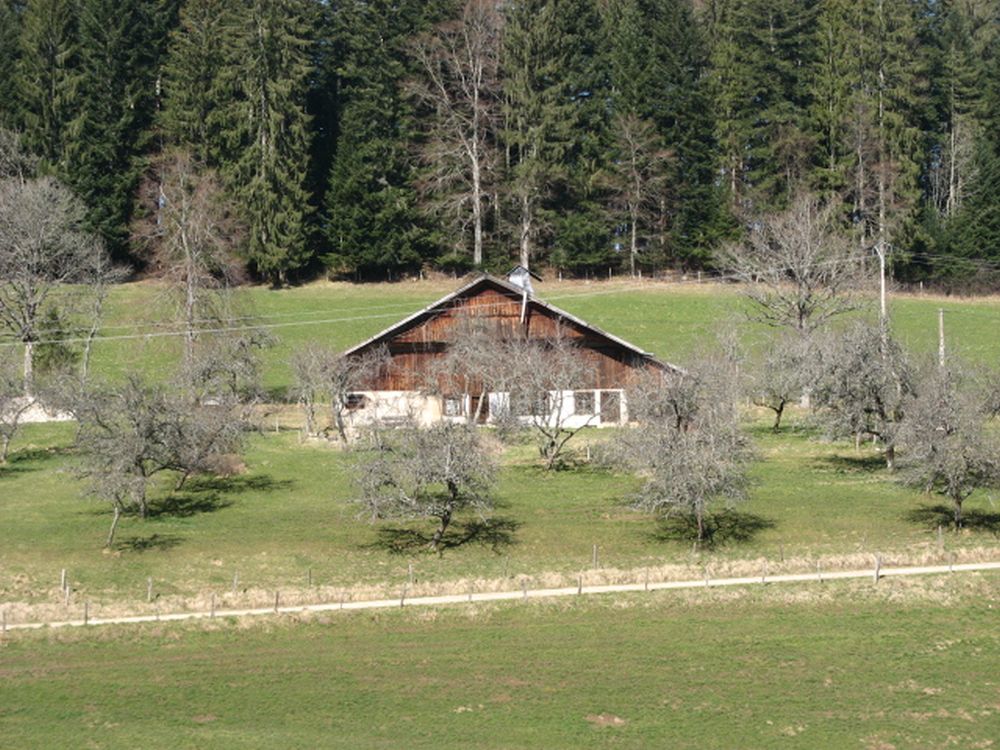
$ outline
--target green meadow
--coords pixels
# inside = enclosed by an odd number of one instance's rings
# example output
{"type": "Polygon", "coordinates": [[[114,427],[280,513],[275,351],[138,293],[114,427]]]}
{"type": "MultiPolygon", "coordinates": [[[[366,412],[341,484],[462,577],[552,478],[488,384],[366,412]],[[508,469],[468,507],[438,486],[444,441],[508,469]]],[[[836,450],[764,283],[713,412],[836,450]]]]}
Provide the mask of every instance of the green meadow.
{"type": "Polygon", "coordinates": [[[975,574],[866,582],[698,591],[407,610],[192,625],[104,627],[12,635],[0,647],[0,736],[5,747],[184,748],[862,748],[991,748],[1000,734],[1000,576],[975,574]]]}

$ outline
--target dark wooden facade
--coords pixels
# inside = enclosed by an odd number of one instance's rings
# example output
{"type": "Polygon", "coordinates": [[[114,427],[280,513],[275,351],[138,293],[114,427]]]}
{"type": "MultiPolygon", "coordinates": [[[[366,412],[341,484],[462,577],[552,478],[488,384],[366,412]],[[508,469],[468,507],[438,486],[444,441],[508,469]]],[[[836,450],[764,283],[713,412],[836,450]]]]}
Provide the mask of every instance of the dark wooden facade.
{"type": "Polygon", "coordinates": [[[347,352],[349,356],[358,356],[376,347],[387,347],[392,364],[366,385],[365,391],[416,391],[425,387],[428,374],[434,371],[434,361],[440,359],[467,320],[485,324],[500,337],[526,336],[531,339],[547,340],[560,336],[573,342],[593,373],[593,381],[585,386],[600,389],[619,389],[625,387],[633,373],[642,368],[675,369],[638,348],[534,297],[526,297],[520,288],[505,280],[485,275],[347,352]]]}

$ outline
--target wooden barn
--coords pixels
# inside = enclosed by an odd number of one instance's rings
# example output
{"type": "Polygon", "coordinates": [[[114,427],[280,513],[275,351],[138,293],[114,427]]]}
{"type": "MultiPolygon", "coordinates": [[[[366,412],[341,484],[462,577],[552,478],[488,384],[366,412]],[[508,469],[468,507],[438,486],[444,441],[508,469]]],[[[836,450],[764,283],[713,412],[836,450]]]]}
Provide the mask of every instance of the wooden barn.
{"type": "Polygon", "coordinates": [[[364,378],[350,400],[350,422],[354,427],[376,420],[390,423],[410,418],[425,426],[446,419],[491,422],[507,404],[506,394],[483,391],[478,384],[457,385],[443,373],[442,363],[462,330],[471,323],[488,328],[497,339],[520,337],[527,340],[551,341],[557,338],[571,343],[572,356],[582,358],[587,374],[586,382],[574,383],[573,390],[559,393],[560,420],[570,426],[620,424],[628,419],[625,388],[637,372],[651,368],[667,372],[677,369],[624,340],[602,330],[534,296],[530,272],[518,265],[503,278],[484,274],[437,301],[347,351],[344,356],[360,359],[382,350],[389,362],[364,378]]]}

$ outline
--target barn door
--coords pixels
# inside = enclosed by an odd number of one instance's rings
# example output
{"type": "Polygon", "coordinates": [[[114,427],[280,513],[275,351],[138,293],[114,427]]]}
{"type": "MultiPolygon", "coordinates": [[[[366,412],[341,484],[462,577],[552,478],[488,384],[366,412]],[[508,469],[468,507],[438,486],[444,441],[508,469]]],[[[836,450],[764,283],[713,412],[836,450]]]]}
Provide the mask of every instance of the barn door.
{"type": "Polygon", "coordinates": [[[621,394],[617,391],[612,391],[604,390],[600,392],[600,419],[601,423],[616,424],[621,421],[621,394]]]}
{"type": "Polygon", "coordinates": [[[490,411],[489,397],[483,398],[477,394],[475,395],[470,395],[469,414],[470,418],[476,418],[476,422],[480,424],[485,424],[488,419],[490,411]],[[478,411],[478,417],[476,416],[478,411]]]}

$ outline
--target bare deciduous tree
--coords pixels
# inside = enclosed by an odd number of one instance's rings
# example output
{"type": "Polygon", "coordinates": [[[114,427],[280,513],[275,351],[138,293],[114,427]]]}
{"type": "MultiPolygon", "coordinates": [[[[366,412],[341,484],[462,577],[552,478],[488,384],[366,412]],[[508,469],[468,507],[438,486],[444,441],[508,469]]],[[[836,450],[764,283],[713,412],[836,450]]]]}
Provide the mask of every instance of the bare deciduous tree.
{"type": "Polygon", "coordinates": [[[575,419],[575,409],[570,407],[576,391],[596,387],[594,369],[587,361],[578,346],[566,336],[558,335],[543,339],[512,338],[504,342],[497,352],[496,369],[497,385],[508,394],[507,410],[512,424],[526,422],[536,435],[540,454],[548,469],[554,469],[563,457],[566,444],[585,427],[598,422],[598,415],[594,413],[582,423],[575,419]]]}
{"type": "Polygon", "coordinates": [[[14,178],[23,184],[30,178],[35,176],[39,161],[37,157],[24,148],[21,138],[16,132],[0,128],[0,179],[14,178]]]}
{"type": "Polygon", "coordinates": [[[1000,443],[986,428],[986,413],[981,396],[964,386],[962,374],[958,369],[934,366],[920,380],[917,394],[907,403],[906,416],[899,430],[898,442],[902,447],[899,478],[902,483],[929,493],[933,492],[945,496],[952,503],[954,523],[957,529],[963,525],[963,503],[976,489],[1000,487],[1000,443]]]}
{"type": "Polygon", "coordinates": [[[836,211],[833,204],[823,205],[812,195],[800,195],[786,212],[754,223],[744,242],[725,247],[717,253],[717,263],[744,283],[744,293],[751,303],[755,319],[773,326],[787,326],[804,333],[811,333],[836,315],[858,308],[861,303],[856,293],[862,285],[863,263],[852,243],[836,226],[836,211]]]}
{"type": "Polygon", "coordinates": [[[638,423],[637,427],[620,432],[608,448],[604,458],[606,462],[635,471],[645,481],[631,503],[636,509],[664,516],[680,514],[694,519],[699,543],[705,539],[707,518],[712,505],[721,500],[732,502],[744,499],[749,482],[747,472],[753,453],[750,443],[740,428],[736,399],[738,391],[735,379],[736,368],[723,359],[714,358],[697,364],[683,373],[652,373],[637,382],[629,391],[630,416],[638,423]]]}
{"type": "Polygon", "coordinates": [[[773,432],[779,432],[786,406],[800,399],[804,391],[810,388],[815,362],[813,349],[810,338],[793,331],[787,332],[782,331],[769,340],[763,353],[751,366],[747,379],[748,394],[753,404],[770,409],[774,414],[773,432]]]}
{"type": "Polygon", "coordinates": [[[859,322],[828,337],[821,354],[821,364],[814,391],[818,419],[832,437],[851,438],[866,435],[880,440],[884,445],[887,468],[893,469],[898,428],[903,419],[907,400],[914,392],[912,371],[905,351],[882,326],[859,322]]]}
{"type": "Polygon", "coordinates": [[[33,405],[33,400],[24,395],[23,380],[14,367],[0,366],[0,464],[6,464],[9,452],[10,445],[19,430],[24,413],[33,405]]]}
{"type": "Polygon", "coordinates": [[[244,231],[226,203],[220,186],[213,172],[201,166],[185,151],[170,151],[154,166],[153,174],[144,181],[141,192],[147,210],[134,229],[135,233],[149,248],[153,265],[179,294],[181,316],[185,327],[184,352],[186,364],[192,364],[198,329],[218,323],[224,316],[225,301],[218,298],[222,292],[245,278],[245,268],[235,252],[244,231]]]}
{"type": "Polygon", "coordinates": [[[89,480],[88,494],[111,504],[114,518],[105,545],[111,547],[122,514],[135,510],[144,519],[149,513],[149,486],[153,477],[164,472],[173,472],[177,478],[174,489],[180,489],[193,473],[215,473],[220,469],[219,458],[239,451],[242,445],[243,423],[240,413],[225,403],[201,403],[193,401],[187,389],[177,391],[158,386],[149,386],[133,375],[120,385],[78,393],[74,412],[79,422],[77,441],[83,457],[80,475],[89,480]]]}
{"type": "Polygon", "coordinates": [[[496,120],[500,87],[498,71],[502,16],[495,0],[467,0],[459,19],[441,24],[431,32],[418,36],[412,45],[412,53],[423,75],[410,83],[409,89],[417,102],[429,110],[431,124],[422,148],[422,159],[428,170],[422,185],[436,213],[454,217],[457,237],[462,237],[471,224],[473,237],[472,263],[480,267],[484,256],[484,228],[490,176],[496,160],[496,120]]]}
{"type": "Polygon", "coordinates": [[[666,168],[671,155],[662,146],[653,123],[631,114],[616,116],[613,123],[614,153],[605,181],[610,190],[612,214],[617,218],[616,224],[628,227],[629,264],[631,275],[636,276],[640,246],[652,231],[655,220],[659,216],[667,181],[666,168]]]}
{"type": "Polygon", "coordinates": [[[496,479],[496,465],[493,453],[482,435],[472,426],[461,423],[444,423],[428,429],[408,428],[389,431],[382,435],[371,455],[359,464],[357,478],[360,495],[357,501],[372,520],[436,518],[438,525],[429,545],[436,551],[456,513],[470,509],[484,516],[494,507],[493,490],[496,479]]]}
{"type": "Polygon", "coordinates": [[[0,325],[25,346],[23,375],[25,394],[30,395],[33,388],[34,346],[42,335],[41,324],[53,304],[66,314],[75,313],[88,293],[87,283],[98,269],[107,266],[105,252],[100,243],[83,229],[84,210],[82,205],[68,190],[51,177],[25,180],[12,179],[0,180],[0,325]]]}
{"type": "Polygon", "coordinates": [[[326,402],[330,404],[332,425],[342,443],[348,444],[347,414],[351,407],[351,398],[373,377],[381,370],[389,365],[389,355],[384,347],[375,348],[358,355],[346,356],[315,344],[310,344],[298,350],[293,357],[296,397],[303,410],[308,435],[315,436],[321,433],[317,416],[319,404],[326,402]]]}

